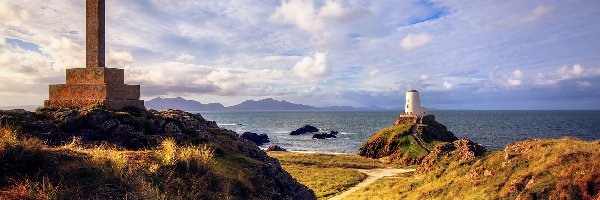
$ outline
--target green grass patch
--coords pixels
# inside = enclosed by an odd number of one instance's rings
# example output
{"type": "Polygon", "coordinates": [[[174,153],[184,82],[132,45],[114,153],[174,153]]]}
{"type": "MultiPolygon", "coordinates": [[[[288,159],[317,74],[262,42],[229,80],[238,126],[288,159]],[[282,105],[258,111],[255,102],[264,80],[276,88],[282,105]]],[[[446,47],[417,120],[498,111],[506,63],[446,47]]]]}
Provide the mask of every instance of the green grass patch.
{"type": "Polygon", "coordinates": [[[282,165],[290,165],[313,166],[317,167],[338,168],[368,169],[380,168],[395,167],[399,167],[396,165],[383,163],[378,160],[374,159],[365,158],[357,155],[351,154],[337,154],[305,153],[279,152],[268,152],[269,156],[273,157],[278,159],[282,165]]]}
{"type": "Polygon", "coordinates": [[[331,154],[309,153],[277,152],[268,152],[269,156],[276,158],[279,160],[283,168],[301,183],[313,190],[319,199],[326,199],[342,193],[365,179],[366,175],[356,170],[357,169],[392,168],[400,167],[398,165],[382,163],[379,160],[366,158],[357,155],[345,154],[331,154]]]}
{"type": "Polygon", "coordinates": [[[314,191],[318,199],[326,199],[341,193],[347,190],[351,187],[359,183],[366,178],[366,175],[357,171],[357,170],[341,168],[327,168],[311,166],[295,165],[283,165],[284,170],[291,174],[297,181],[305,185],[314,191]]]}

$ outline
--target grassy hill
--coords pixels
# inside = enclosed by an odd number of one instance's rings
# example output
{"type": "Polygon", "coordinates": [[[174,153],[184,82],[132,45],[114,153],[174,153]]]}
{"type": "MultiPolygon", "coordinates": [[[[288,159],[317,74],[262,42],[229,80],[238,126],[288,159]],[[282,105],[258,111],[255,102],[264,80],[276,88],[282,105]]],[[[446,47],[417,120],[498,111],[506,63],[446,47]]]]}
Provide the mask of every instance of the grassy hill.
{"type": "Polygon", "coordinates": [[[151,110],[127,110],[119,112],[107,111],[97,107],[79,110],[62,109],[58,110],[39,110],[35,113],[23,111],[0,111],[0,199],[316,199],[313,192],[293,179],[289,174],[282,169],[277,160],[270,157],[251,142],[240,139],[235,132],[218,128],[215,123],[204,120],[200,115],[172,110],[159,112],[151,110]]]}
{"type": "Polygon", "coordinates": [[[519,142],[508,145],[503,151],[491,152],[472,160],[461,161],[458,154],[432,155],[427,157],[436,160],[432,164],[419,166],[418,174],[384,178],[365,188],[351,195],[348,199],[445,199],[449,197],[456,199],[598,199],[600,188],[600,141],[588,142],[570,138],[550,140],[532,140],[519,142]]]}

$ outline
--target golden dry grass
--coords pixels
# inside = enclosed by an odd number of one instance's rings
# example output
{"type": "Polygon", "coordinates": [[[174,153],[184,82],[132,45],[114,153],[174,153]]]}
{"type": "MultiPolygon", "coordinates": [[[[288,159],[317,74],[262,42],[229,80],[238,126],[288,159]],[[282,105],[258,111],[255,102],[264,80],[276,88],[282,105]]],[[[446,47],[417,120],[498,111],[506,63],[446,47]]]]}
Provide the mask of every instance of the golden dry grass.
{"type": "Polygon", "coordinates": [[[294,165],[284,165],[283,168],[294,177],[297,181],[310,188],[314,191],[318,199],[326,199],[341,193],[347,190],[353,186],[359,183],[366,178],[366,175],[357,171],[358,170],[343,168],[327,168],[310,166],[294,165]]]}
{"type": "Polygon", "coordinates": [[[38,140],[21,138],[9,127],[0,127],[0,176],[2,180],[0,184],[0,199],[104,199],[111,196],[126,196],[133,199],[189,199],[227,197],[222,195],[235,185],[239,187],[249,187],[238,183],[243,182],[250,182],[244,177],[232,172],[243,172],[243,166],[234,166],[223,161],[227,158],[214,159],[215,155],[215,150],[213,146],[204,144],[197,146],[179,146],[172,140],[165,140],[158,149],[139,151],[127,151],[106,145],[102,145],[91,148],[85,148],[75,140],[69,144],[59,147],[51,148],[46,146],[38,140]],[[206,189],[215,185],[220,185],[224,187],[219,190],[206,189]],[[194,191],[183,193],[180,191],[194,191]]]}
{"type": "Polygon", "coordinates": [[[463,163],[459,162],[448,162],[444,163],[431,173],[415,177],[392,177],[381,179],[369,186],[350,195],[348,199],[380,199],[384,198],[397,199],[449,199],[493,199],[594,199],[599,198],[600,180],[600,141],[588,142],[570,138],[565,139],[525,141],[509,145],[508,150],[491,153],[476,161],[463,163]]]}
{"type": "Polygon", "coordinates": [[[353,154],[333,154],[311,153],[278,152],[268,152],[268,155],[278,159],[282,165],[302,165],[306,166],[329,167],[347,168],[360,169],[371,169],[378,168],[395,167],[399,167],[399,165],[392,164],[383,162],[380,160],[366,158],[353,154]]]}
{"type": "Polygon", "coordinates": [[[394,165],[382,163],[378,160],[361,157],[357,155],[342,154],[299,153],[287,152],[268,152],[269,156],[277,158],[280,162],[283,168],[301,183],[313,190],[319,199],[325,199],[340,194],[365,179],[366,175],[355,169],[369,169],[380,168],[397,167],[394,165]]]}
{"type": "Polygon", "coordinates": [[[17,143],[17,137],[14,131],[14,128],[4,125],[5,126],[0,126],[0,150],[1,150],[6,147],[9,146],[13,145],[17,143]]]}

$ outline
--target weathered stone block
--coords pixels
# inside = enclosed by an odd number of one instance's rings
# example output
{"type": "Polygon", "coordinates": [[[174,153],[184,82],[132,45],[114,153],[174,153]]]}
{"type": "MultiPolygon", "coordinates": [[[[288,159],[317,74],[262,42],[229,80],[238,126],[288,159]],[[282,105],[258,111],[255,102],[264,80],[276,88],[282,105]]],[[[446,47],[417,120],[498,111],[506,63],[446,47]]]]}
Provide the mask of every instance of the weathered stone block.
{"type": "Polygon", "coordinates": [[[144,102],[141,100],[120,100],[98,99],[63,99],[59,100],[46,100],[44,103],[45,107],[52,108],[79,108],[94,105],[101,105],[110,110],[116,110],[121,109],[125,107],[133,107],[144,108],[144,102]]]}
{"type": "Polygon", "coordinates": [[[67,84],[105,84],[103,83],[110,84],[124,84],[124,70],[122,69],[98,67],[96,68],[75,68],[66,70],[66,74],[67,84]]]}
{"type": "Polygon", "coordinates": [[[124,70],[111,68],[76,68],[74,69],[67,69],[66,77],[67,79],[66,84],[49,85],[49,100],[45,101],[45,106],[48,107],[58,108],[62,107],[77,108],[84,107],[97,104],[102,105],[109,109],[120,109],[124,107],[135,107],[144,108],[143,101],[139,100],[140,96],[140,85],[128,85],[124,84],[124,70]]]}
{"type": "Polygon", "coordinates": [[[140,85],[128,85],[98,84],[59,84],[57,85],[50,85],[49,87],[50,99],[118,99],[122,100],[133,99],[140,99],[140,85]]]}

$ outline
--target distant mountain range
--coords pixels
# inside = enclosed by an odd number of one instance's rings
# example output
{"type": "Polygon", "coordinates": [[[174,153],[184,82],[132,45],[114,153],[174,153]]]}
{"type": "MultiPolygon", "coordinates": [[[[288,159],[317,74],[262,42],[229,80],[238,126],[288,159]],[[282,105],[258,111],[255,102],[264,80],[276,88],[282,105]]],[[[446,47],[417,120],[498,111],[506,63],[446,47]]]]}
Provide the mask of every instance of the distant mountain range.
{"type": "Polygon", "coordinates": [[[200,102],[192,100],[188,100],[181,97],[173,98],[162,98],[158,97],[144,103],[147,108],[158,110],[175,109],[190,111],[366,111],[387,110],[387,109],[376,107],[363,107],[359,108],[347,106],[340,106],[318,107],[293,103],[283,100],[277,100],[270,98],[256,101],[254,100],[247,100],[237,105],[226,107],[219,103],[214,103],[204,104],[200,102]]]}

